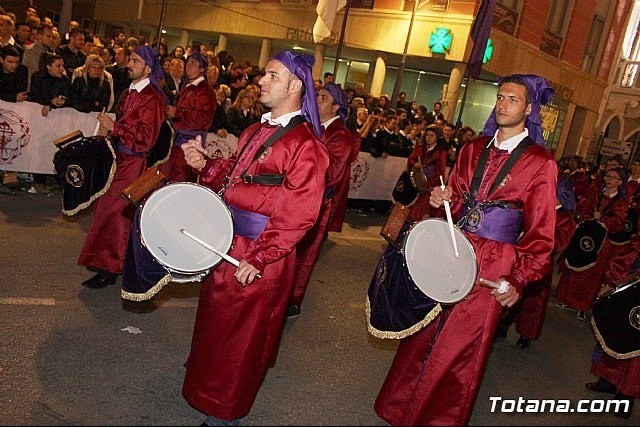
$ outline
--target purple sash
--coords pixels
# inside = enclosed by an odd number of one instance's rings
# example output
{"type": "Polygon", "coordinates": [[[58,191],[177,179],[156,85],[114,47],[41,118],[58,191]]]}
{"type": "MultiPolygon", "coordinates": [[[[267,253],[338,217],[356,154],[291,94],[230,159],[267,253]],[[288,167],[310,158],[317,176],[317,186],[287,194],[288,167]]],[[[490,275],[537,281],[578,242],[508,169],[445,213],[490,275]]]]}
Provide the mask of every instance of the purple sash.
{"type": "Polygon", "coordinates": [[[466,231],[488,239],[510,244],[515,244],[520,234],[523,220],[523,215],[522,210],[500,206],[500,204],[485,204],[479,203],[472,207],[467,207],[466,214],[462,217],[458,223],[461,229],[466,231]]]}
{"type": "Polygon", "coordinates": [[[234,227],[234,234],[250,238],[256,240],[258,236],[265,228],[270,218],[270,217],[262,215],[258,213],[252,212],[229,206],[232,214],[232,219],[234,227]]]}
{"type": "Polygon", "coordinates": [[[199,134],[201,137],[202,144],[206,143],[207,131],[193,130],[184,130],[176,129],[173,144],[173,146],[179,146],[187,142],[191,139],[195,139],[199,134]]]}

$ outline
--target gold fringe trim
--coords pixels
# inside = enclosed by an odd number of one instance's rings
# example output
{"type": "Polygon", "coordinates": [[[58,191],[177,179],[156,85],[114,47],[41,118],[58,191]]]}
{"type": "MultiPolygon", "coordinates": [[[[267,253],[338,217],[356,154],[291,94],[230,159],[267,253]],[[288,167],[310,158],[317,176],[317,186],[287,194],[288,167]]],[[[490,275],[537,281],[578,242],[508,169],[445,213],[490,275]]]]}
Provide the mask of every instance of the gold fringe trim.
{"type": "Polygon", "coordinates": [[[368,332],[376,338],[385,339],[402,339],[414,334],[429,324],[441,313],[442,309],[440,304],[438,304],[426,315],[424,319],[411,327],[404,330],[395,332],[391,331],[381,331],[372,326],[370,322],[371,309],[369,299],[367,295],[366,302],[366,312],[368,332]]]}
{"type": "Polygon", "coordinates": [[[591,263],[584,267],[579,268],[571,266],[570,266],[565,257],[564,262],[565,264],[568,269],[572,271],[580,272],[585,271],[595,266],[596,262],[591,263]]]}
{"type": "Polygon", "coordinates": [[[127,300],[139,302],[148,300],[155,296],[166,284],[170,283],[173,279],[171,274],[167,274],[159,281],[154,286],[144,293],[132,293],[125,291],[121,289],[121,298],[127,300]]]}
{"type": "Polygon", "coordinates": [[[69,210],[62,209],[62,213],[67,216],[72,216],[76,214],[82,210],[88,207],[96,200],[107,192],[112,182],[115,175],[116,167],[116,154],[109,139],[104,139],[111,152],[113,158],[113,162],[109,173],[109,177],[105,185],[102,190],[91,196],[89,200],[86,202],[79,204],[75,209],[69,210]]]}
{"type": "Polygon", "coordinates": [[[638,350],[626,353],[618,353],[611,349],[606,345],[605,341],[597,327],[596,323],[593,317],[591,319],[591,324],[595,333],[597,339],[604,351],[610,356],[616,359],[620,360],[624,360],[640,356],[640,350],[638,350]]]}

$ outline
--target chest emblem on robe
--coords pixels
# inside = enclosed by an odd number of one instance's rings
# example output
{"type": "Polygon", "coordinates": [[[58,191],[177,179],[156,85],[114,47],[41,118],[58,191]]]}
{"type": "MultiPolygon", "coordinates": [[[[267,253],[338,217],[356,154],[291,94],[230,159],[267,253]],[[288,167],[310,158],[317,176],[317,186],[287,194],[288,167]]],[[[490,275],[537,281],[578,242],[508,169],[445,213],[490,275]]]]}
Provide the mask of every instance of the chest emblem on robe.
{"type": "Polygon", "coordinates": [[[264,163],[272,152],[272,147],[268,147],[260,156],[257,160],[260,163],[264,163]]]}
{"type": "Polygon", "coordinates": [[[507,174],[504,178],[500,183],[498,187],[499,188],[504,188],[511,180],[512,179],[510,174],[507,174]]]}

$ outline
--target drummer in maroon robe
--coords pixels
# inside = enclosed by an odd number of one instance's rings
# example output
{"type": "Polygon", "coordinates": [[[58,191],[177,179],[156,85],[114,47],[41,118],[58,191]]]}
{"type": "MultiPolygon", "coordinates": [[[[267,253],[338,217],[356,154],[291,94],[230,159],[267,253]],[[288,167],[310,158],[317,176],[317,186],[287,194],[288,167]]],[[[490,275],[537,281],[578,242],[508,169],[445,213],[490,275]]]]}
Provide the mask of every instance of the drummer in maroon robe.
{"type": "Polygon", "coordinates": [[[351,152],[348,161],[348,167],[345,169],[343,178],[340,181],[331,205],[331,211],[329,217],[329,222],[327,228],[327,232],[332,232],[341,233],[346,213],[348,196],[351,179],[351,165],[358,157],[360,150],[362,138],[357,131],[351,131],[352,142],[351,143],[351,152]]]}
{"type": "Polygon", "coordinates": [[[215,93],[205,76],[207,68],[207,61],[199,52],[195,52],[188,56],[185,67],[185,73],[189,82],[180,91],[176,106],[170,105],[166,107],[166,117],[171,120],[176,131],[169,159],[164,163],[158,166],[158,170],[171,182],[195,182],[196,175],[184,159],[184,153],[180,146],[189,140],[199,135],[204,144],[218,104],[215,93]]]}
{"type": "Polygon", "coordinates": [[[162,69],[157,59],[155,50],[147,46],[140,46],[131,54],[127,69],[132,82],[127,94],[120,103],[116,122],[105,114],[99,114],[98,119],[101,125],[110,132],[117,147],[116,168],[115,175],[107,192],[98,199],[94,206],[94,217],[78,262],[97,273],[82,285],[91,288],[101,288],[115,283],[117,276],[122,273],[132,220],[135,212],[135,207],[120,197],[121,192],[146,170],[146,155],[156,142],[164,116],[164,96],[157,84],[158,79],[162,78],[162,69]]]}
{"type": "Polygon", "coordinates": [[[623,168],[608,169],[604,177],[605,188],[601,191],[593,194],[589,203],[585,205],[582,214],[584,220],[595,219],[601,222],[607,228],[607,235],[592,267],[577,271],[569,268],[566,264],[562,265],[562,273],[558,282],[555,295],[560,302],[559,307],[576,311],[576,316],[579,320],[586,321],[586,311],[590,310],[598,294],[606,267],[613,258],[624,248],[614,243],[611,238],[614,234],[623,231],[627,217],[628,202],[624,195],[624,189],[622,185],[627,179],[626,173],[623,168]]]}
{"type": "MultiPolygon", "coordinates": [[[[442,139],[442,129],[435,125],[428,125],[425,130],[425,142],[416,145],[407,160],[407,170],[411,171],[413,167],[418,164],[422,165],[429,190],[436,186],[440,186],[442,181],[446,175],[447,151],[441,143],[442,139]]],[[[430,192],[426,191],[419,194],[415,203],[411,206],[409,214],[410,218],[414,221],[418,221],[428,218],[440,218],[444,217],[444,208],[435,208],[429,205],[429,200],[430,192]]]]}
{"type": "MultiPolygon", "coordinates": [[[[619,407],[614,415],[626,419],[630,418],[633,408],[635,398],[640,398],[640,356],[627,359],[620,359],[612,357],[604,351],[599,343],[594,350],[590,372],[598,377],[597,381],[591,382],[585,385],[587,389],[595,392],[616,394],[614,398],[622,401],[626,400],[629,402],[628,407],[619,407]]],[[[605,271],[603,285],[599,292],[600,297],[614,290],[616,284],[625,285],[619,282],[630,273],[640,274],[640,236],[635,235],[626,250],[610,261],[605,271]]]]}
{"type": "Polygon", "coordinates": [[[321,128],[312,73],[313,57],[284,50],[266,64],[266,75],[260,79],[261,94],[260,101],[272,110],[262,116],[262,121],[252,125],[241,134],[238,143],[238,154],[230,159],[205,159],[198,147],[201,141],[190,141],[182,145],[187,163],[199,172],[201,184],[217,189],[221,178],[229,173],[223,197],[231,210],[234,224],[234,236],[230,255],[239,261],[239,268],[227,263],[220,264],[202,284],[191,347],[182,394],[190,405],[209,416],[204,422],[209,425],[232,425],[249,413],[269,366],[274,362],[295,274],[295,246],[317,220],[325,188],[325,176],[329,163],[327,151],[320,138],[321,128]],[[273,134],[284,131],[285,135],[270,139],[273,134]]]}
{"type": "Polygon", "coordinates": [[[289,301],[287,317],[299,315],[302,302],[327,231],[328,224],[335,200],[336,193],[343,181],[351,177],[345,172],[349,170],[349,162],[353,145],[353,136],[345,124],[347,113],[347,100],[346,93],[333,83],[327,83],[318,92],[318,110],[323,129],[323,140],[329,155],[329,167],[326,174],[326,187],[318,219],[314,226],[296,246],[296,269],[292,296],[289,301]]]}
{"type": "Polygon", "coordinates": [[[512,75],[502,79],[499,83],[496,105],[483,131],[485,136],[465,144],[452,171],[446,188],[435,187],[431,193],[430,204],[440,208],[449,199],[454,218],[460,218],[461,227],[474,247],[479,270],[478,277],[501,283],[504,279],[509,285],[504,293],[476,285],[465,299],[453,305],[442,308],[442,313],[425,328],[401,341],[392,365],[375,403],[375,410],[381,418],[393,425],[465,425],[469,421],[503,306],[511,307],[518,301],[527,283],[540,279],[549,269],[554,237],[557,165],[545,146],[541,133],[540,105],[550,101],[553,90],[544,79],[533,75],[512,75]],[[500,180],[500,171],[510,157],[515,161],[506,175],[500,180]]]}

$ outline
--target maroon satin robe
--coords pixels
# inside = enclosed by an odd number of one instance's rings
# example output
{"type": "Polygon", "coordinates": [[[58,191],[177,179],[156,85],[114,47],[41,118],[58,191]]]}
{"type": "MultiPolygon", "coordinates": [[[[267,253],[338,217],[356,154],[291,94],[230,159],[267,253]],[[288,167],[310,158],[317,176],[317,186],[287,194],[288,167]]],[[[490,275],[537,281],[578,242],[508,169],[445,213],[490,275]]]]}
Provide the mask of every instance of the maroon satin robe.
{"type": "Polygon", "coordinates": [[[315,264],[325,238],[331,213],[336,202],[335,195],[345,177],[349,177],[345,171],[350,171],[349,164],[353,144],[352,135],[340,118],[330,124],[323,134],[323,139],[329,155],[329,166],[326,173],[326,187],[334,195],[323,199],[318,219],[313,228],[306,233],[304,237],[296,246],[296,268],[292,295],[290,299],[290,304],[301,305],[315,264]]]}
{"type": "Polygon", "coordinates": [[[430,192],[433,187],[441,185],[440,176],[444,179],[446,175],[446,171],[447,153],[445,149],[437,145],[431,150],[427,150],[427,144],[417,144],[414,148],[407,161],[407,169],[410,171],[413,166],[419,162],[425,167],[432,166],[434,171],[432,176],[427,178],[427,182],[430,190],[420,193],[417,200],[410,208],[409,216],[416,221],[428,218],[443,218],[445,214],[444,208],[434,208],[429,205],[430,192]]]}
{"type": "Polygon", "coordinates": [[[347,206],[347,202],[351,179],[351,165],[358,157],[360,150],[362,139],[358,133],[354,131],[351,132],[352,141],[351,152],[348,160],[348,164],[343,177],[339,184],[331,206],[331,211],[329,217],[329,222],[327,228],[327,232],[341,232],[345,217],[347,206]]]}
{"type": "MultiPolygon", "coordinates": [[[[469,295],[459,303],[447,308],[424,329],[401,341],[389,372],[375,403],[375,410],[381,418],[393,425],[464,425],[468,423],[474,404],[502,309],[489,289],[475,285],[469,295]]],[[[503,275],[522,294],[525,284],[541,278],[549,269],[554,237],[557,165],[550,154],[541,146],[532,145],[522,155],[489,200],[499,200],[523,203],[523,235],[515,245],[502,243],[465,232],[475,250],[480,277],[495,281],[503,275]]],[[[453,190],[452,209],[454,217],[461,215],[463,195],[469,191],[475,168],[482,150],[489,140],[486,136],[464,145],[448,181],[453,190]]],[[[508,156],[506,151],[492,149],[478,194],[477,200],[485,200],[489,188],[508,156]]]]}
{"type": "Polygon", "coordinates": [[[120,197],[121,192],[146,170],[146,160],[144,156],[156,143],[164,115],[164,99],[162,94],[149,83],[140,93],[134,90],[130,90],[119,105],[118,118],[111,135],[118,137],[127,148],[142,155],[128,155],[122,152],[117,153],[115,175],[107,192],[98,199],[94,205],[94,216],[78,261],[80,265],[97,268],[113,274],[122,273],[130,231],[131,222],[136,208],[120,197]]]}
{"type": "MultiPolygon", "coordinates": [[[[207,132],[211,125],[216,109],[218,105],[215,93],[206,79],[195,85],[187,85],[181,89],[176,107],[176,111],[172,122],[176,130],[181,130],[200,131],[207,132]]],[[[172,146],[169,159],[164,163],[158,166],[158,170],[163,173],[167,180],[173,182],[195,182],[196,176],[192,169],[186,162],[184,158],[184,153],[180,146],[172,146]]]]}
{"type": "MultiPolygon", "coordinates": [[[[278,140],[256,161],[251,162],[260,145],[276,130],[257,123],[243,132],[238,143],[238,153],[242,153],[232,172],[232,181],[249,166],[248,174],[285,174],[286,178],[281,186],[268,186],[238,182],[225,190],[224,199],[229,206],[269,216],[265,230],[255,240],[235,234],[229,255],[238,260],[245,259],[255,266],[262,266],[262,277],[244,288],[233,277],[238,268],[226,262],[220,263],[202,284],[185,380],[182,393],[191,406],[209,415],[228,420],[242,417],[248,414],[276,352],[292,287],[295,264],[295,245],[314,224],[317,219],[325,186],[325,175],[329,162],[326,148],[315,135],[310,124],[302,123],[278,140]]],[[[224,166],[229,164],[228,159],[217,159],[203,169],[200,183],[216,189],[220,183],[213,182],[224,175],[224,166]]]]}

